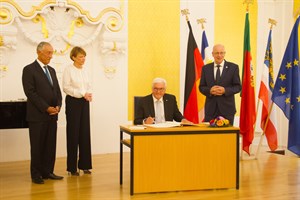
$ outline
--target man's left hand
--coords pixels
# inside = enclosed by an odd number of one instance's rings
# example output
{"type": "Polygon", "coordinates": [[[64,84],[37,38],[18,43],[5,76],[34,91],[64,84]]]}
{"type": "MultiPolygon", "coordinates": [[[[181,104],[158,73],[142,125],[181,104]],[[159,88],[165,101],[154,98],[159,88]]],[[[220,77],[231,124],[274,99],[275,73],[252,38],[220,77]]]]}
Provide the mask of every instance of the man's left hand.
{"type": "Polygon", "coordinates": [[[221,86],[216,85],[212,87],[211,90],[211,94],[216,96],[220,96],[224,94],[225,92],[225,88],[221,86]]]}

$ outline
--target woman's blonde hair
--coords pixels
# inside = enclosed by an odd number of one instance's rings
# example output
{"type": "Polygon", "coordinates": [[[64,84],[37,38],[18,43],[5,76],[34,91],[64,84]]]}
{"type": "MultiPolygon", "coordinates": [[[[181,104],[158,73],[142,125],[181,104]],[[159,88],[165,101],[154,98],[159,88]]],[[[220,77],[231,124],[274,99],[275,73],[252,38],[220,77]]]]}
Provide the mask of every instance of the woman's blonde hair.
{"type": "Polygon", "coordinates": [[[79,53],[84,55],[85,57],[86,55],[86,53],[84,49],[80,47],[76,46],[71,50],[70,54],[70,58],[73,62],[74,61],[73,58],[74,57],[76,57],[79,53]]]}

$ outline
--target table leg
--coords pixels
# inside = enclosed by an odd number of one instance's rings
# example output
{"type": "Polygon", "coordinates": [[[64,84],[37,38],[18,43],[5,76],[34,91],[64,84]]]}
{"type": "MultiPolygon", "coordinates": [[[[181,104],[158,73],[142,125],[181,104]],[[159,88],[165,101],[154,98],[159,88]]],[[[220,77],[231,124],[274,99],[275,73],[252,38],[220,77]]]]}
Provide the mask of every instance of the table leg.
{"type": "Polygon", "coordinates": [[[122,185],[123,181],[123,142],[122,144],[123,138],[123,131],[120,131],[120,185],[122,185]]]}

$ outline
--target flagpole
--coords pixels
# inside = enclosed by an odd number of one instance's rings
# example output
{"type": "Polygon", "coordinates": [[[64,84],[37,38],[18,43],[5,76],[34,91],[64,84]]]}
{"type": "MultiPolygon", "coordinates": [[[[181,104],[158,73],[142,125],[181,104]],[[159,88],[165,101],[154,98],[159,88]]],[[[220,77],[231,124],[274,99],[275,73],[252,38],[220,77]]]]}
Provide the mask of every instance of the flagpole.
{"type": "Polygon", "coordinates": [[[260,138],[260,141],[258,145],[257,150],[257,151],[255,156],[256,160],[259,154],[261,145],[262,145],[263,137],[265,135],[265,131],[267,127],[269,121],[270,115],[271,111],[272,113],[273,102],[272,102],[270,107],[266,121],[264,125],[264,128],[260,138]]]}
{"type": "MultiPolygon", "coordinates": [[[[258,96],[258,99],[256,111],[256,119],[257,119],[259,107],[260,101],[258,96]]],[[[264,129],[260,137],[260,142],[258,143],[261,144],[262,142],[262,138],[264,134],[264,129]]],[[[257,156],[254,157],[257,159],[257,156]]],[[[258,150],[259,146],[258,144],[258,148],[257,148],[258,150]]],[[[255,128],[254,129],[255,131],[255,128]]]]}

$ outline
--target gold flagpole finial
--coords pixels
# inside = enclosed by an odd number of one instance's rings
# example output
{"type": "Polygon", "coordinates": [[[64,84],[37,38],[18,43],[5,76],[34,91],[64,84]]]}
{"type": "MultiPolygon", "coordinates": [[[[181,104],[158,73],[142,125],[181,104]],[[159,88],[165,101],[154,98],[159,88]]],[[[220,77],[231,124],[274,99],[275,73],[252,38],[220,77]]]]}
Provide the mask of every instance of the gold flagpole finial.
{"type": "Polygon", "coordinates": [[[190,14],[189,11],[189,9],[183,9],[182,11],[181,9],[181,14],[186,16],[186,21],[189,21],[188,15],[190,14]]]}
{"type": "Polygon", "coordinates": [[[253,4],[253,0],[244,0],[245,1],[242,3],[247,5],[246,10],[248,13],[249,9],[249,4],[253,4]]]}
{"type": "Polygon", "coordinates": [[[273,25],[276,26],[277,22],[276,20],[269,18],[268,23],[272,24],[271,25],[270,28],[272,31],[273,25]]]}
{"type": "Polygon", "coordinates": [[[206,19],[204,18],[200,18],[202,19],[197,19],[197,23],[200,24],[201,24],[202,29],[204,29],[204,23],[206,23],[206,19]]]}
{"type": "Polygon", "coordinates": [[[297,18],[300,14],[300,7],[297,7],[299,8],[295,11],[294,16],[294,18],[297,18]]]}

